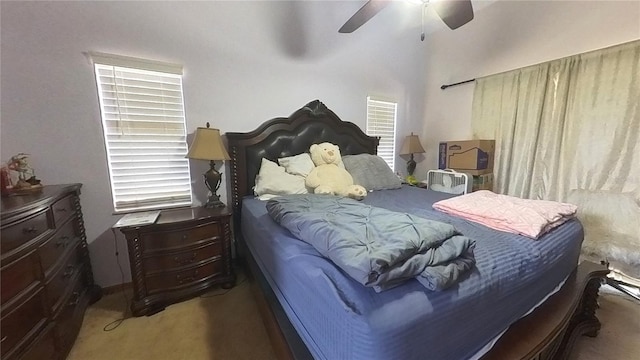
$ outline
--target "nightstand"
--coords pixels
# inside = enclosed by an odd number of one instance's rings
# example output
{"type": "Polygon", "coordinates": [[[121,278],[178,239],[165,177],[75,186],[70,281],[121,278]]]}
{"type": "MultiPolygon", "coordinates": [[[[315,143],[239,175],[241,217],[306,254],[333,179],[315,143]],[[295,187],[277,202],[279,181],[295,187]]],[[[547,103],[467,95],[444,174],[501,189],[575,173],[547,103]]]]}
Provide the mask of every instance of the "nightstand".
{"type": "Polygon", "coordinates": [[[133,316],[151,315],[162,310],[167,306],[196,296],[219,284],[224,288],[234,287],[236,277],[233,270],[231,255],[231,236],[230,229],[231,213],[227,208],[211,209],[199,207],[195,208],[163,210],[154,224],[139,226],[124,227],[120,229],[127,239],[134,295],[131,307],[133,316]]]}

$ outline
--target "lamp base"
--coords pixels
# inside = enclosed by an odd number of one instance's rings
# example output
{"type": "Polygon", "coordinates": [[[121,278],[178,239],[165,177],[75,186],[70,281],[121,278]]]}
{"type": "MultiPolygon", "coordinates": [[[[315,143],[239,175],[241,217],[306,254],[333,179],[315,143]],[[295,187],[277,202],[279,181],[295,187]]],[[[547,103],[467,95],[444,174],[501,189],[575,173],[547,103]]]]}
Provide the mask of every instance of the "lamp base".
{"type": "Polygon", "coordinates": [[[410,155],[410,160],[407,161],[407,172],[409,176],[412,176],[414,172],[416,167],[416,163],[414,159],[413,154],[410,155]]]}
{"type": "Polygon", "coordinates": [[[202,205],[206,208],[219,208],[226,207],[226,205],[222,202],[220,200],[219,196],[216,194],[211,194],[206,204],[202,205]]]}
{"type": "Polygon", "coordinates": [[[220,185],[221,179],[221,173],[215,170],[215,163],[212,159],[210,162],[210,169],[203,174],[205,183],[210,193],[209,198],[207,202],[204,206],[206,208],[219,208],[227,206],[220,201],[219,195],[217,195],[217,191],[220,185]]]}

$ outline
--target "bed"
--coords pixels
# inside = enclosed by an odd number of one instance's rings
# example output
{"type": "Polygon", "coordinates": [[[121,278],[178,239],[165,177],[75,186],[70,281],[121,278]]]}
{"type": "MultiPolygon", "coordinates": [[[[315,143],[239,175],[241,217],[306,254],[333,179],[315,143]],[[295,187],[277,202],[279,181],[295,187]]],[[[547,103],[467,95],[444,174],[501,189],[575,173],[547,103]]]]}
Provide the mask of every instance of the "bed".
{"type": "Polygon", "coordinates": [[[559,359],[567,357],[577,336],[582,335],[596,336],[601,325],[595,315],[600,281],[608,273],[605,266],[588,262],[577,263],[583,235],[582,227],[577,220],[568,221],[537,241],[521,239],[434,211],[429,205],[450,195],[404,185],[400,189],[373,191],[365,198],[364,203],[393,211],[410,212],[421,217],[450,223],[466,235],[476,238],[476,269],[453,288],[438,292],[429,291],[412,280],[392,289],[378,293],[355,282],[307,244],[300,242],[268,216],[264,203],[253,196],[253,187],[263,158],[274,160],[307,152],[311,144],[325,142],[337,143],[343,155],[375,154],[379,140],[363,133],[355,124],[343,121],[320,101],[314,100],[289,116],[270,120],[249,133],[229,133],[225,135],[231,159],[232,204],[234,211],[234,231],[239,258],[247,264],[256,298],[277,356],[282,359],[430,359],[559,359]],[[516,255],[505,253],[499,249],[516,246],[516,255]],[[482,279],[489,279],[486,285],[478,285],[482,279]]]}

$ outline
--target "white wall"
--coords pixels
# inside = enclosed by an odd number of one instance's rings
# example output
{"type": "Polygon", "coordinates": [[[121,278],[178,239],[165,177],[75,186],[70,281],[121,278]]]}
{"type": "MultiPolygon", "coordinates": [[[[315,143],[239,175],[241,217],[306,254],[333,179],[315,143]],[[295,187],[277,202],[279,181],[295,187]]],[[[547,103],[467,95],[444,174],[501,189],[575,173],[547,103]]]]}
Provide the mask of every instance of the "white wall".
{"type": "Polygon", "coordinates": [[[640,1],[517,1],[499,0],[476,14],[474,21],[454,31],[442,30],[432,34],[427,39],[428,49],[424,127],[421,138],[426,149],[425,160],[419,164],[416,175],[424,177],[428,169],[437,167],[437,146],[439,141],[469,139],[471,135],[470,121],[474,82],[441,90],[441,85],[489,75],[626,42],[640,39],[640,1]]]}
{"type": "MultiPolygon", "coordinates": [[[[113,215],[97,97],[92,67],[83,52],[98,51],[183,64],[185,105],[189,133],[208,122],[222,131],[250,131],[269,118],[289,115],[311,100],[319,99],[342,118],[364,127],[366,119],[365,97],[371,93],[399,100],[399,139],[411,131],[421,132],[424,94],[424,44],[419,41],[420,12],[406,4],[393,4],[353,34],[338,34],[337,29],[361,6],[361,2],[5,2],[0,4],[1,20],[1,87],[2,103],[1,160],[5,161],[13,154],[24,152],[31,154],[31,164],[45,184],[79,182],[84,184],[81,198],[94,274],[98,285],[109,286],[122,282],[114,256],[114,239],[109,227],[118,219],[113,215]]],[[[200,202],[206,199],[201,175],[207,168],[206,162],[192,162],[193,187],[200,202]]],[[[125,241],[118,239],[126,281],[130,280],[125,241]]],[[[225,203],[227,190],[221,190],[225,203]]]]}

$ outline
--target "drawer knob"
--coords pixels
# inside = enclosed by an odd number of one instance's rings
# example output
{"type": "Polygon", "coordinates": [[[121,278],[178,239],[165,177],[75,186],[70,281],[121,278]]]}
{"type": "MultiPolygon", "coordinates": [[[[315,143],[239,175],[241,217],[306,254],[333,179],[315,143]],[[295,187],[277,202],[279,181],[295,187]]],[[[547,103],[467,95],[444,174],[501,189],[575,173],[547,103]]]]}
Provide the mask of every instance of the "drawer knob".
{"type": "Polygon", "coordinates": [[[55,244],[56,247],[61,247],[66,248],[66,247],[68,244],[69,237],[65,235],[66,236],[62,236],[59,241],[58,240],[55,244]]]}
{"type": "Polygon", "coordinates": [[[1,342],[5,342],[3,341],[7,340],[7,336],[3,336],[1,340],[0,341],[1,342]]]}
{"type": "Polygon", "coordinates": [[[25,228],[23,229],[23,233],[28,234],[34,233],[38,231],[36,227],[32,226],[33,227],[25,228]]]}
{"type": "Polygon", "coordinates": [[[66,306],[74,306],[78,304],[80,300],[79,292],[73,292],[72,295],[75,298],[66,304],[68,305],[66,306]]]}
{"type": "Polygon", "coordinates": [[[75,269],[73,265],[67,265],[65,272],[63,274],[63,278],[69,278],[73,274],[75,269]]]}
{"type": "Polygon", "coordinates": [[[197,252],[193,252],[190,257],[181,258],[177,256],[175,258],[174,256],[174,261],[179,264],[186,264],[194,262],[197,256],[197,252]]]}
{"type": "Polygon", "coordinates": [[[180,285],[185,283],[194,281],[196,277],[198,274],[198,270],[195,270],[191,277],[181,278],[181,276],[180,275],[176,275],[176,279],[180,285]]]}
{"type": "Polygon", "coordinates": [[[58,212],[67,212],[67,209],[65,208],[56,208],[55,210],[58,212]]]}

